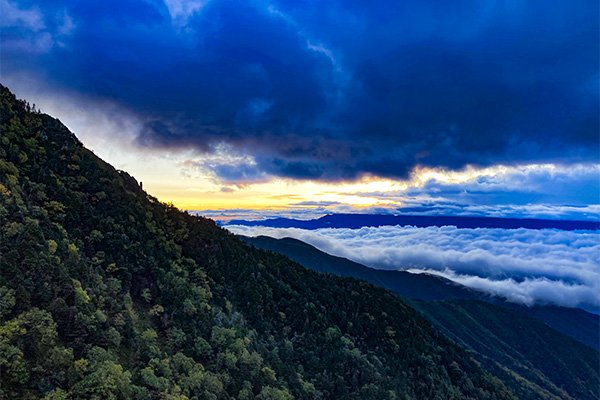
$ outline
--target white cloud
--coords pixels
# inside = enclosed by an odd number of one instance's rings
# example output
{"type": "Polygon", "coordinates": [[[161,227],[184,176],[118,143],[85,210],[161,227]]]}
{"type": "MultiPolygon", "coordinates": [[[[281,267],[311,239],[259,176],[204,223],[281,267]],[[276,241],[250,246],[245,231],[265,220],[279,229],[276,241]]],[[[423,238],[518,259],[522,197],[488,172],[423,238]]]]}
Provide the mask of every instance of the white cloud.
{"type": "Polygon", "coordinates": [[[38,8],[22,9],[8,0],[0,0],[0,9],[3,16],[0,20],[0,27],[4,28],[7,27],[22,27],[36,32],[45,29],[46,27],[42,13],[38,8]]]}
{"type": "Polygon", "coordinates": [[[304,241],[330,254],[345,257],[375,268],[388,269],[408,269],[414,272],[433,272],[470,287],[505,297],[513,301],[529,304],[536,303],[546,303],[600,309],[600,233],[588,231],[533,230],[523,229],[458,229],[450,226],[421,228],[396,226],[368,227],[357,229],[329,229],[307,230],[292,228],[282,228],[227,226],[232,232],[250,236],[265,235],[278,238],[291,237],[304,241]]]}
{"type": "Polygon", "coordinates": [[[187,24],[188,19],[194,15],[199,12],[205,7],[209,0],[163,0],[168,10],[172,20],[175,25],[179,26],[183,26],[187,24]]]}
{"type": "Polygon", "coordinates": [[[25,53],[36,54],[47,53],[54,46],[66,47],[69,39],[75,28],[75,23],[65,9],[58,13],[44,14],[38,6],[27,8],[7,0],[0,0],[0,28],[3,32],[0,36],[2,50],[18,50],[25,53]]]}

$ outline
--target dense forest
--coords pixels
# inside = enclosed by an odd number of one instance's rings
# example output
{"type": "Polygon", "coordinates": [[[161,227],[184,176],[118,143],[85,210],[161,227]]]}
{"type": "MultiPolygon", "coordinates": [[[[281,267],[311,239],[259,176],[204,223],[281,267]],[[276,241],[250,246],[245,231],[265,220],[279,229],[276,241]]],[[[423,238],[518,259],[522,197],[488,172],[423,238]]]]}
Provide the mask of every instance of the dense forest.
{"type": "Polygon", "coordinates": [[[336,275],[356,277],[400,294],[442,331],[474,352],[475,356],[488,370],[492,371],[521,399],[590,399],[600,399],[600,354],[597,350],[600,337],[600,327],[597,315],[589,314],[582,310],[548,306],[525,307],[477,292],[440,277],[427,274],[413,274],[403,271],[377,270],[341,257],[329,255],[308,244],[293,238],[277,239],[265,236],[249,237],[241,236],[242,240],[258,248],[278,252],[313,270],[336,275]]]}
{"type": "MultiPolygon", "coordinates": [[[[440,300],[434,296],[458,296],[461,301],[407,303],[391,293],[361,281],[312,272],[278,254],[255,249],[205,218],[189,215],[148,195],[131,176],[110,166],[88,151],[59,121],[32,109],[2,86],[0,112],[0,398],[96,399],[290,399],[294,398],[421,399],[598,398],[598,354],[517,312],[473,300],[481,297],[440,282],[408,282],[404,275],[396,277],[392,291],[416,290],[428,299],[440,300]],[[411,305],[418,307],[444,334],[432,327],[411,305]],[[473,350],[468,353],[453,340],[473,350]]],[[[303,264],[337,274],[357,276],[377,284],[393,282],[338,257],[324,261],[324,255],[294,245],[303,264]]]]}
{"type": "Polygon", "coordinates": [[[444,332],[475,352],[479,361],[503,381],[520,399],[589,400],[600,399],[600,353],[585,345],[556,331],[547,325],[518,310],[491,304],[487,302],[467,300],[450,300],[446,301],[417,302],[416,307],[444,332]]]}
{"type": "Polygon", "coordinates": [[[394,294],[356,279],[327,276],[308,270],[282,256],[252,248],[210,220],[187,214],[146,194],[138,182],[125,172],[116,170],[87,150],[59,120],[37,112],[4,87],[0,89],[0,398],[31,399],[316,399],[509,399],[515,397],[503,383],[480,366],[467,351],[434,329],[424,318],[394,294]]]}

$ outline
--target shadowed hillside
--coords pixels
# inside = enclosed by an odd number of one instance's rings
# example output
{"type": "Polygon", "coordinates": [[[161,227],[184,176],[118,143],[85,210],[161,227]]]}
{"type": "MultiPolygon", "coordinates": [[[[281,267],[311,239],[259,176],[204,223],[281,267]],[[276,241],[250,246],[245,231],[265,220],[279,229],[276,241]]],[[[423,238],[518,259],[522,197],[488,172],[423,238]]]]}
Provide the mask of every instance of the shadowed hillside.
{"type": "Polygon", "coordinates": [[[414,300],[413,304],[444,332],[475,352],[482,363],[496,374],[523,399],[600,399],[600,354],[581,343],[586,343],[597,350],[600,331],[597,316],[578,309],[549,306],[526,307],[506,302],[498,298],[492,298],[440,277],[426,274],[413,274],[403,271],[388,271],[373,269],[345,258],[329,255],[304,242],[291,238],[276,239],[264,236],[241,238],[256,247],[282,253],[310,269],[330,274],[356,277],[386,288],[414,300]],[[572,337],[565,336],[556,329],[572,337]]]}
{"type": "Polygon", "coordinates": [[[260,249],[269,250],[283,254],[304,266],[316,271],[357,278],[381,286],[398,293],[407,298],[422,300],[469,299],[480,299],[489,298],[484,293],[473,290],[444,278],[429,274],[415,274],[404,271],[383,270],[371,268],[342,257],[334,256],[321,251],[305,242],[292,238],[277,239],[265,236],[247,237],[241,236],[242,240],[260,249]]]}
{"type": "Polygon", "coordinates": [[[251,248],[212,221],[187,214],[146,194],[131,176],[108,165],[84,147],[57,119],[35,112],[1,86],[0,93],[0,370],[2,374],[0,397],[26,399],[301,399],[509,399],[515,397],[504,385],[474,361],[471,354],[441,334],[405,302],[385,290],[354,279],[326,276],[310,271],[280,255],[251,248]]]}

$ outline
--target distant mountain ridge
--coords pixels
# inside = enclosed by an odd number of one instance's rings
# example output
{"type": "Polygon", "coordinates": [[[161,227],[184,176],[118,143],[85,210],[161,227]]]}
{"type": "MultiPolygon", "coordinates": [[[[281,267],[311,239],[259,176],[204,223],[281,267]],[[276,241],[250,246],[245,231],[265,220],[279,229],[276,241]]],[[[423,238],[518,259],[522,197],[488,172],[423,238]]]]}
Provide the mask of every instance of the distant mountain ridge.
{"type": "Polygon", "coordinates": [[[600,230],[600,220],[562,220],[519,218],[508,218],[464,216],[440,216],[406,215],[364,214],[329,214],[317,219],[305,220],[286,218],[277,218],[253,221],[243,220],[231,220],[225,225],[261,226],[283,228],[319,229],[324,228],[348,228],[355,229],[363,227],[372,227],[393,225],[423,227],[440,226],[454,226],[458,228],[488,228],[517,229],[521,228],[530,229],[554,229],[570,231],[577,230],[600,230]]]}

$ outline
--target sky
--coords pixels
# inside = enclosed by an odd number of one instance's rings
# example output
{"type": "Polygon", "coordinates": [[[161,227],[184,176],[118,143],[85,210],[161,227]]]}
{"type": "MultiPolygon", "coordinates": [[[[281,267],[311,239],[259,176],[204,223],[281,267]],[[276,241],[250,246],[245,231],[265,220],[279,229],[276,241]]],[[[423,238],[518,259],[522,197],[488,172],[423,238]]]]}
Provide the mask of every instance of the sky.
{"type": "Polygon", "coordinates": [[[369,212],[512,216],[589,219],[600,216],[599,29],[599,3],[591,0],[541,2],[476,0],[451,2],[433,1],[288,1],[166,0],[42,1],[0,0],[0,82],[44,111],[62,120],[93,152],[142,181],[146,190],[161,200],[217,218],[282,215],[308,218],[330,212],[369,212]]]}

